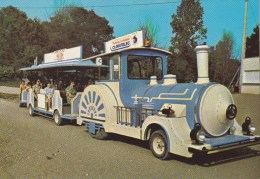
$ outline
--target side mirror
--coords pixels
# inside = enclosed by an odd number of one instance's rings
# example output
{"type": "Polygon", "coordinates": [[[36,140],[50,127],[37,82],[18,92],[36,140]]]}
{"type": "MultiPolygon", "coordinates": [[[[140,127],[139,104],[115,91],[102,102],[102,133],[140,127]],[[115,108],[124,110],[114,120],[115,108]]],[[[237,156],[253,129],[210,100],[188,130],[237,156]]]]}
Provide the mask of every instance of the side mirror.
{"type": "Polygon", "coordinates": [[[96,65],[101,66],[102,64],[102,58],[98,57],[97,59],[96,57],[96,65]]]}

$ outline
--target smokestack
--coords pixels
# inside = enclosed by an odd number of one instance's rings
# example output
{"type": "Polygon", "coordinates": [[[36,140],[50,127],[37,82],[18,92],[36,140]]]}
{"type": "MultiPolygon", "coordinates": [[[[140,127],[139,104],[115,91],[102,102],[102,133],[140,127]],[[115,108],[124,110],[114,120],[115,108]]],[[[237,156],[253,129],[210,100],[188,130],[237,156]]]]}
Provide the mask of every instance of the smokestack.
{"type": "Polygon", "coordinates": [[[168,85],[177,84],[176,75],[168,74],[166,75],[164,75],[164,80],[163,85],[168,85]]]}
{"type": "Polygon", "coordinates": [[[200,45],[195,48],[195,49],[197,56],[197,64],[198,76],[197,83],[200,84],[207,83],[209,82],[208,69],[208,56],[209,50],[210,48],[206,45],[200,45]]]}
{"type": "Polygon", "coordinates": [[[158,84],[157,81],[157,76],[151,76],[150,79],[150,85],[157,85],[158,84]]]}

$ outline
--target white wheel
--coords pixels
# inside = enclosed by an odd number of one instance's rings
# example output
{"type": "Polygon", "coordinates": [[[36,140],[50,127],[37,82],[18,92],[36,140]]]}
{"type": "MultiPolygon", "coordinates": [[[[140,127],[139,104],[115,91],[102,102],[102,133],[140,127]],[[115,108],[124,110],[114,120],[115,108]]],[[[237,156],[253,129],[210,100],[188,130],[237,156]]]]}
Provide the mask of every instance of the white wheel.
{"type": "Polygon", "coordinates": [[[53,117],[54,121],[57,126],[61,126],[63,124],[63,120],[62,120],[58,111],[55,111],[53,117]]]}
{"type": "Polygon", "coordinates": [[[156,136],[152,142],[152,145],[154,146],[152,146],[156,154],[161,155],[165,152],[165,143],[161,137],[162,136],[156,136]]]}
{"type": "Polygon", "coordinates": [[[29,108],[29,114],[30,116],[34,116],[34,114],[33,109],[31,105],[30,104],[28,110],[29,108]]]}
{"type": "Polygon", "coordinates": [[[150,148],[154,156],[160,159],[162,159],[164,160],[168,158],[170,153],[169,153],[168,149],[168,145],[166,136],[164,131],[162,130],[158,130],[152,133],[154,134],[151,135],[149,143],[150,147],[150,148]]]}

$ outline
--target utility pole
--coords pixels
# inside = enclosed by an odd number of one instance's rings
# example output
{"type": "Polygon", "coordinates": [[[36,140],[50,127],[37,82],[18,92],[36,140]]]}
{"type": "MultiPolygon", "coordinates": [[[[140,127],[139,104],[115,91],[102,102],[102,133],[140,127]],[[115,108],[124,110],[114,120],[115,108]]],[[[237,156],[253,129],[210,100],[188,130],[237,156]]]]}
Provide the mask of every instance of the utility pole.
{"type": "Polygon", "coordinates": [[[248,0],[245,0],[245,6],[244,21],[243,35],[242,44],[242,48],[241,61],[240,76],[240,92],[241,94],[241,90],[243,79],[243,60],[245,59],[246,47],[246,34],[247,24],[248,8],[248,0]]]}

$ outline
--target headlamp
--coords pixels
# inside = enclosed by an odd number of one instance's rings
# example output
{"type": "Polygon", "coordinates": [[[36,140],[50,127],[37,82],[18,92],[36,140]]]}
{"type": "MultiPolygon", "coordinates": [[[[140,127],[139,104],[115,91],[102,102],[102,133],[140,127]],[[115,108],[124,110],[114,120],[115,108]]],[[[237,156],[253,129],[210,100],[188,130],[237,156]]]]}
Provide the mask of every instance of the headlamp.
{"type": "Polygon", "coordinates": [[[200,123],[195,123],[194,127],[191,131],[190,133],[190,137],[193,142],[195,142],[195,144],[203,144],[203,143],[205,140],[205,132],[201,130],[201,126],[200,123]]]}
{"type": "Polygon", "coordinates": [[[233,135],[235,133],[236,129],[236,127],[235,126],[231,126],[230,129],[230,134],[233,135]]]}
{"type": "Polygon", "coordinates": [[[250,117],[246,117],[245,121],[242,125],[242,130],[245,134],[246,132],[246,135],[251,135],[254,131],[255,133],[256,128],[254,124],[252,123],[251,122],[251,118],[250,117]]]}

